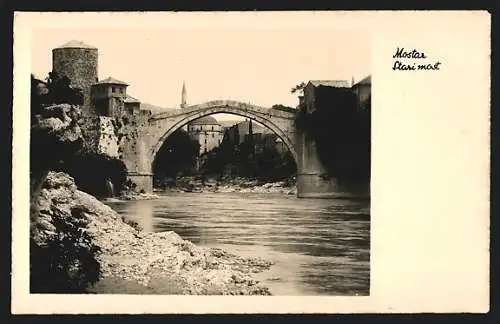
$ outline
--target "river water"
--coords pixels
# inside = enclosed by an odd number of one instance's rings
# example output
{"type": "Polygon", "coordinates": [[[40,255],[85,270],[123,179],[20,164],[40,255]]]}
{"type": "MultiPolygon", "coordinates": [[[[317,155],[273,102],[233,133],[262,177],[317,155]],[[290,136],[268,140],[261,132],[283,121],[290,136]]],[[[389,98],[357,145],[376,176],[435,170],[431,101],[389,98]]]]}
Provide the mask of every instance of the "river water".
{"type": "Polygon", "coordinates": [[[217,247],[238,255],[261,257],[274,263],[270,270],[255,275],[256,279],[269,288],[273,295],[368,295],[370,282],[370,223],[369,200],[329,199],[299,199],[290,195],[262,193],[161,193],[159,199],[107,203],[122,215],[137,222],[147,231],[175,231],[184,238],[200,246],[217,247]]]}

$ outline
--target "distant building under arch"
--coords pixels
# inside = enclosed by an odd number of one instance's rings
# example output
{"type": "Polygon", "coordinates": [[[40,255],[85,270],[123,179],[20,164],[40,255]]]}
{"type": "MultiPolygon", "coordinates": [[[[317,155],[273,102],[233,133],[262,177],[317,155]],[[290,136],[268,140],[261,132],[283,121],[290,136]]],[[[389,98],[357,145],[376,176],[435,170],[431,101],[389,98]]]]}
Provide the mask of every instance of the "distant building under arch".
{"type": "Polygon", "coordinates": [[[187,129],[189,136],[200,144],[200,155],[208,152],[219,146],[222,141],[224,135],[224,131],[223,127],[214,117],[210,116],[204,116],[189,123],[187,129]]]}

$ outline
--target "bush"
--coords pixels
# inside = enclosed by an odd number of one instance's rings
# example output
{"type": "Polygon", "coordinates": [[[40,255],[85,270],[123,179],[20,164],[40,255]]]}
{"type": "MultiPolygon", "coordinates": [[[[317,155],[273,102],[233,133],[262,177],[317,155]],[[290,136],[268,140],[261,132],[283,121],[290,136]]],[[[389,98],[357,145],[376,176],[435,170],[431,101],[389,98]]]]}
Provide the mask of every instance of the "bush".
{"type": "Polygon", "coordinates": [[[74,178],[76,184],[79,189],[97,197],[104,197],[109,196],[107,185],[108,178],[112,182],[115,195],[121,192],[125,189],[127,180],[127,170],[125,164],[120,160],[116,158],[112,158],[104,154],[89,152],[80,152],[74,156],[61,167],[60,171],[66,172],[74,178]]]}
{"type": "Polygon", "coordinates": [[[30,293],[83,293],[90,285],[94,284],[99,280],[100,272],[100,265],[96,258],[101,249],[92,243],[91,238],[86,231],[86,222],[81,209],[73,209],[71,218],[56,208],[52,208],[52,222],[56,229],[55,233],[42,245],[31,239],[30,246],[30,293]]]}
{"type": "Polygon", "coordinates": [[[371,140],[370,117],[370,102],[363,108],[364,112],[358,112],[355,96],[347,91],[339,89],[334,91],[326,89],[317,89],[316,110],[312,113],[307,113],[303,107],[297,112],[295,123],[297,129],[306,133],[316,144],[317,153],[320,160],[327,170],[327,176],[348,180],[364,180],[370,177],[370,146],[371,140]]]}

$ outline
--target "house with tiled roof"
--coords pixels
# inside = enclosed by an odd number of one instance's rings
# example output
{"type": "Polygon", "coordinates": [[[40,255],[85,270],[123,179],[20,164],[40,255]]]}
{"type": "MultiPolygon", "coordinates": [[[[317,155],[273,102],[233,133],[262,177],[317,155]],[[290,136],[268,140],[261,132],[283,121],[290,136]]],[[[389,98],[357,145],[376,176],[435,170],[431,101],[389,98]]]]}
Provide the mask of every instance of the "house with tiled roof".
{"type": "Polygon", "coordinates": [[[128,83],[116,79],[112,77],[108,77],[96,83],[99,84],[105,84],[112,85],[123,86],[127,86],[130,84],[126,84],[128,83]]]}
{"type": "Polygon", "coordinates": [[[306,88],[310,83],[313,87],[325,86],[326,87],[347,88],[351,87],[350,86],[349,81],[345,80],[311,80],[306,84],[306,88]]]}
{"type": "Polygon", "coordinates": [[[132,114],[138,114],[141,108],[140,101],[137,99],[128,95],[127,92],[128,83],[108,76],[107,78],[100,80],[92,86],[91,93],[92,103],[99,115],[106,116],[110,116],[119,115],[125,112],[132,114]]]}
{"type": "Polygon", "coordinates": [[[325,98],[331,96],[335,93],[350,90],[350,82],[347,80],[311,80],[306,83],[303,89],[303,96],[299,97],[300,102],[300,106],[304,107],[307,112],[311,112],[315,110],[318,103],[318,98],[325,98]]]}
{"type": "Polygon", "coordinates": [[[369,75],[363,79],[352,86],[352,89],[355,94],[357,99],[357,103],[358,111],[365,111],[371,109],[371,75],[369,75]]]}

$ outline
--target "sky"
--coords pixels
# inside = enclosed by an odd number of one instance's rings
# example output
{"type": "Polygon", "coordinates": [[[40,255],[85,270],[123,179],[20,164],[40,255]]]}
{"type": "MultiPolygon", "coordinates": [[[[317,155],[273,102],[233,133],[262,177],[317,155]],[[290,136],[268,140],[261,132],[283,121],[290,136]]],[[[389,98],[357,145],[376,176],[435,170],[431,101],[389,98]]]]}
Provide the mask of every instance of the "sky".
{"type": "Polygon", "coordinates": [[[32,30],[31,71],[37,78],[45,78],[52,67],[52,49],[72,40],[78,40],[98,48],[98,75],[100,80],[109,76],[129,83],[127,93],[143,102],[167,108],[178,108],[180,104],[182,83],[186,83],[188,105],[219,99],[231,99],[268,107],[279,104],[295,107],[298,103],[297,94],[290,94],[290,89],[300,82],[314,79],[359,81],[370,73],[370,42],[367,34],[346,30],[324,29],[317,30],[265,29],[198,29],[148,28],[132,29],[91,28],[73,29],[54,28],[32,30]]]}

